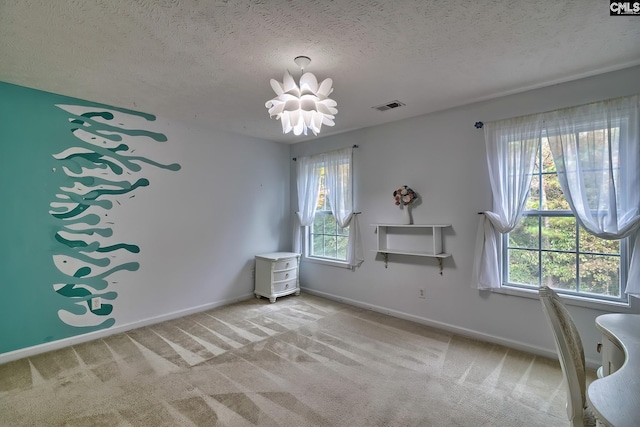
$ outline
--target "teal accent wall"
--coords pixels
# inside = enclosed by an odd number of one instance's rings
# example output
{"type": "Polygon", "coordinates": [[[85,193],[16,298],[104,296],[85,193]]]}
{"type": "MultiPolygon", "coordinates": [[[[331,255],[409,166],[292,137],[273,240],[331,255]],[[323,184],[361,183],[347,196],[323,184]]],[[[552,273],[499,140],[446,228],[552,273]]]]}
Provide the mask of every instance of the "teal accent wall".
{"type": "Polygon", "coordinates": [[[139,266],[134,256],[142,250],[135,242],[112,240],[118,224],[110,221],[109,213],[115,203],[120,205],[153,183],[145,176],[145,170],[158,167],[172,172],[181,169],[179,164],[162,164],[136,153],[136,141],[143,139],[165,144],[168,140],[163,134],[146,130],[140,124],[155,121],[153,115],[108,106],[0,82],[0,354],[111,327],[118,321],[113,314],[113,304],[117,304],[118,293],[110,289],[109,275],[119,271],[134,275],[139,266]],[[103,303],[99,309],[91,310],[90,299],[99,295],[103,303]],[[124,123],[128,117],[135,126],[124,123]]]}

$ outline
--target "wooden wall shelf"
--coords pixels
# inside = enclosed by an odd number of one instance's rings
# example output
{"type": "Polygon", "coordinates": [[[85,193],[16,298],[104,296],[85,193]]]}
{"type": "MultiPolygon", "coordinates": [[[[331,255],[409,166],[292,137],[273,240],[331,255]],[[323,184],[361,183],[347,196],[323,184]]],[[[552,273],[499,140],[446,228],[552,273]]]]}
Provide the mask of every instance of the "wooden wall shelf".
{"type": "Polygon", "coordinates": [[[409,225],[376,223],[371,225],[375,227],[378,235],[376,252],[383,255],[386,269],[388,266],[388,254],[394,254],[437,258],[440,266],[440,273],[442,276],[442,259],[452,256],[448,253],[442,252],[443,243],[442,234],[442,228],[452,227],[450,224],[413,224],[409,225]]]}

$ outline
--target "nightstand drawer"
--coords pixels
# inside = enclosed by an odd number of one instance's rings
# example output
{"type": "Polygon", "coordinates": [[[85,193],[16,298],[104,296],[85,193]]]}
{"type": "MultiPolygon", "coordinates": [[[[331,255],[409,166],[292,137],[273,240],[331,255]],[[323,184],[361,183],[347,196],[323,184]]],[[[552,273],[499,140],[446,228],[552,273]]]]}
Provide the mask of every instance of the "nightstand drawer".
{"type": "Polygon", "coordinates": [[[296,288],[296,280],[295,278],[290,280],[285,281],[275,282],[273,284],[273,291],[274,293],[278,293],[288,291],[296,288]]]}
{"type": "Polygon", "coordinates": [[[293,279],[297,277],[297,270],[298,269],[294,268],[293,269],[275,272],[273,274],[273,278],[274,282],[284,281],[286,280],[293,279]]]}
{"type": "Polygon", "coordinates": [[[297,258],[289,258],[291,259],[287,259],[279,260],[273,264],[273,269],[274,271],[285,270],[298,267],[297,266],[297,258]]]}

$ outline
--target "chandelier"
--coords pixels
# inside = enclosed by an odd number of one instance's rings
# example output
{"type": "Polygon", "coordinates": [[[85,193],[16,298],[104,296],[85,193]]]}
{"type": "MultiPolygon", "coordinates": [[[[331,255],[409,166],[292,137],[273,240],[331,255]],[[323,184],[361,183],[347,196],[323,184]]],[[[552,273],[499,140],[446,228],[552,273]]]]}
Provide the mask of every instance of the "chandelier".
{"type": "Polygon", "coordinates": [[[271,86],[277,96],[265,103],[271,118],[281,119],[283,133],[293,132],[297,136],[303,134],[307,135],[307,130],[311,129],[314,135],[318,135],[323,124],[327,126],[334,126],[334,120],[338,110],[336,101],[328,97],[333,91],[331,78],[327,78],[319,84],[315,75],[309,72],[304,73],[304,68],[311,62],[310,58],[305,56],[297,56],[294,61],[301,69],[302,74],[298,86],[289,72],[285,71],[282,84],[274,79],[270,80],[271,86]]]}

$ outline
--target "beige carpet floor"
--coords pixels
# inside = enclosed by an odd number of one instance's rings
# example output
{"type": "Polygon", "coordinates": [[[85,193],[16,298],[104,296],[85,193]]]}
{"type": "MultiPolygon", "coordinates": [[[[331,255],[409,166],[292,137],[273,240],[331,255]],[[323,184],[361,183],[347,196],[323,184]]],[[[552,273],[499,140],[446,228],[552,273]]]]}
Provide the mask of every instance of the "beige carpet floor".
{"type": "Polygon", "coordinates": [[[255,299],[0,365],[0,426],[434,426],[569,426],[565,413],[565,390],[557,361],[470,339],[422,325],[305,294],[277,299],[275,304],[255,299]]]}

